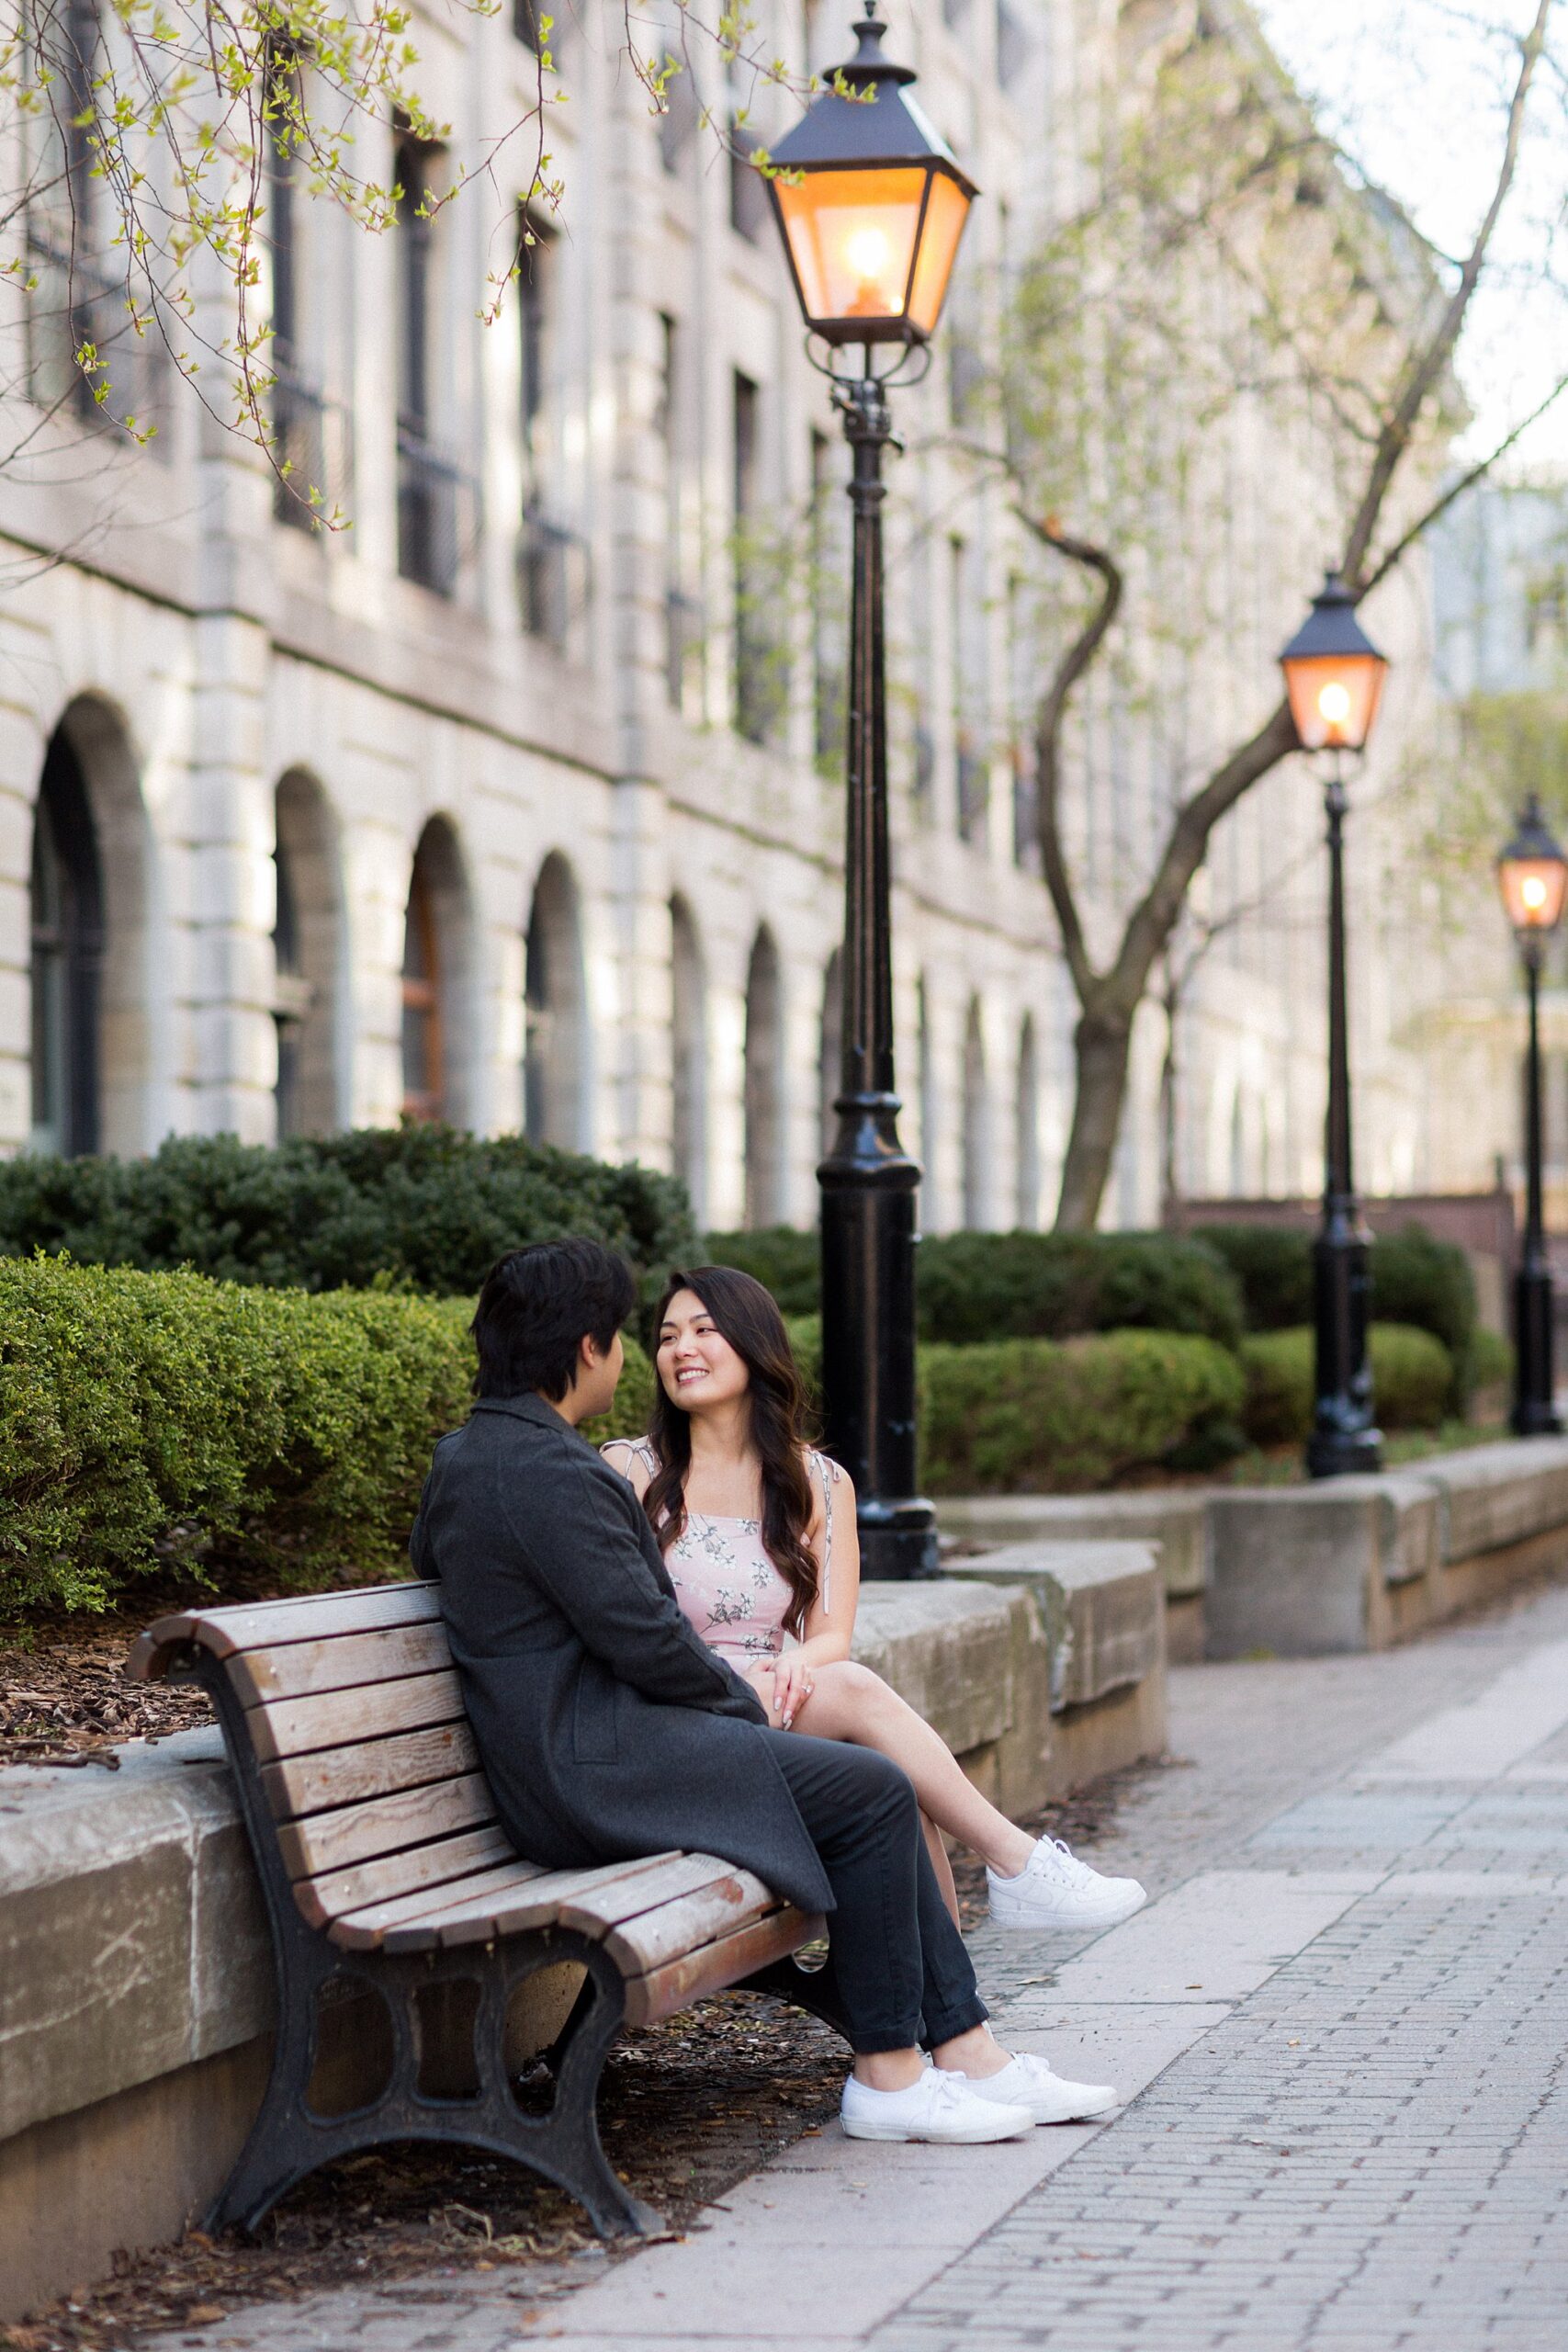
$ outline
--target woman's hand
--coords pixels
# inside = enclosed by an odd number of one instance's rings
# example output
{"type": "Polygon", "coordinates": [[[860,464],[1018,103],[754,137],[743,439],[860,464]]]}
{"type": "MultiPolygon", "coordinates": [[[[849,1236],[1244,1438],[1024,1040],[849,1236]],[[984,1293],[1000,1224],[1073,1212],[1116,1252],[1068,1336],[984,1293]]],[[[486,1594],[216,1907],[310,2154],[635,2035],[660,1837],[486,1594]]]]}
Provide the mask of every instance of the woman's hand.
{"type": "Polygon", "coordinates": [[[780,1655],[773,1666],[773,1703],[784,1729],[790,1729],[800,1708],[812,1694],[815,1686],[811,1669],[796,1653],[786,1652],[780,1655]]]}

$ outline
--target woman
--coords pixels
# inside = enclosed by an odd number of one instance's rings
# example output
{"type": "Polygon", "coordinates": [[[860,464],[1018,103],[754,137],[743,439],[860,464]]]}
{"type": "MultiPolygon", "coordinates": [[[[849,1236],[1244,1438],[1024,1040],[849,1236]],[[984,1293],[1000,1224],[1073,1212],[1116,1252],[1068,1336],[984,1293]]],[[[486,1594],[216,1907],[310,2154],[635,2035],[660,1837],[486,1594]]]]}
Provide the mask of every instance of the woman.
{"type": "Polygon", "coordinates": [[[992,1920],[1019,1928],[1110,1925],[1131,1916],[1146,1899],[1135,1880],[1101,1878],[1052,1838],[1030,1838],[975,1790],[938,1735],[876,1675],[849,1657],[860,1587],[853,1485],[840,1467],[806,1443],[807,1396],[775,1301],[761,1283],[737,1269],[708,1267],[672,1275],[659,1309],[656,1360],[658,1392],[647,1437],[606,1442],[602,1451],[639,1492],[662,1549],[682,1607],[706,1641],[755,1684],[775,1726],[876,1747],[903,1768],[917,1790],[940,1883],[955,1919],[958,1905],[942,1831],[977,1852],[986,1863],[992,1920]]]}

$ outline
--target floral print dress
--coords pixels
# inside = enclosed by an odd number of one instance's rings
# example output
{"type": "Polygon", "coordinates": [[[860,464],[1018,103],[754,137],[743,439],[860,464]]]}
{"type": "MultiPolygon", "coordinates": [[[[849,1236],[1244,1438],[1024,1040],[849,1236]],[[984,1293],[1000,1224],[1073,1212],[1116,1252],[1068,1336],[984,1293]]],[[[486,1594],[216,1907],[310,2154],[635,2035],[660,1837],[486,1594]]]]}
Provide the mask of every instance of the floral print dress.
{"type": "MultiPolygon", "coordinates": [[[[778,1657],[784,1645],[784,1622],[791,1598],[790,1588],[763,1548],[760,1520],[687,1511],[685,1527],[666,1554],[666,1563],[682,1610],[708,1645],[738,1668],[778,1657]]],[[[833,1494],[843,1472],[826,1456],[807,1448],[807,1461],[812,1476],[820,1482],[824,1507],[820,1591],[823,1607],[829,1607],[833,1494]]],[[[629,1478],[631,1458],[638,1458],[652,1476],[660,1464],[649,1442],[641,1440],[608,1440],[601,1450],[615,1467],[629,1478]]]]}

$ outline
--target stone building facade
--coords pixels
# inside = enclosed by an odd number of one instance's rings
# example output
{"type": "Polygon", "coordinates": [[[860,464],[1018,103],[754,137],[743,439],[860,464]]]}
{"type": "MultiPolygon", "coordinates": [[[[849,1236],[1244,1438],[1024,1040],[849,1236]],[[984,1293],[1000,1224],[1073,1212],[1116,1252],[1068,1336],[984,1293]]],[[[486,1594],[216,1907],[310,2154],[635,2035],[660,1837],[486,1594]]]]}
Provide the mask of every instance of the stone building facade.
{"type": "MultiPolygon", "coordinates": [[[[618,10],[580,0],[553,38],[570,101],[548,123],[562,194],[493,326],[477,316],[515,228],[493,182],[378,238],[275,186],[272,269],[279,435],[353,527],[315,532],[255,454],[166,379],[143,390],[161,429],[147,449],[92,430],[68,402],[0,474],[0,532],[11,577],[0,618],[0,1146],[144,1152],[172,1131],[275,1136],[426,1114],[678,1169],[709,1227],[809,1219],[835,1041],[842,789],[834,774],[842,663],[840,447],[755,175],[730,164],[681,79],[662,119],[626,64],[618,10]]],[[[904,397],[890,526],[897,1001],[906,1141],[924,1160],[929,1226],[1048,1224],[1070,1105],[1072,1003],[1028,827],[1027,676],[1008,618],[1019,548],[1000,487],[978,486],[942,446],[955,384],[1016,254],[1072,179],[1072,124],[1099,103],[1134,10],[1066,0],[913,0],[895,12],[889,45],[919,69],[921,101],[983,188],[958,262],[952,324],[926,387],[904,397]]],[[[1292,762],[1232,819],[1211,860],[1210,903],[1244,910],[1192,978],[1179,1009],[1175,1168],[1185,1191],[1293,1191],[1313,1181],[1323,1096],[1320,817],[1313,781],[1292,762]]],[[[1401,838],[1400,763],[1423,726],[1429,652],[1421,587],[1394,582],[1373,617],[1398,659],[1368,796],[1384,808],[1358,842],[1357,1038],[1364,1172],[1374,1188],[1471,1182],[1495,1144],[1430,1144],[1427,1070],[1405,1017],[1427,981],[1418,921],[1381,889],[1401,838]]],[[[1211,733],[1263,716],[1277,687],[1271,661],[1317,579],[1340,505],[1328,465],[1239,428],[1226,454],[1229,621],[1198,698],[1211,733]]],[[[532,93],[531,10],[420,21],[428,105],[455,126],[446,149],[415,151],[389,126],[376,175],[438,188],[532,93]]],[[[1162,812],[1137,720],[1083,763],[1069,822],[1095,922],[1110,916],[1162,812]]],[[[1164,1015],[1151,1006],[1136,1039],[1133,1097],[1107,1217],[1149,1223],[1160,1207],[1164,1015]]],[[[777,0],[764,45],[818,68],[848,52],[848,8],[777,0]]],[[[49,376],[16,288],[6,292],[12,416],[49,376]]],[[[712,51],[694,51],[703,102],[754,106],[748,139],[789,118],[781,94],[731,89],[712,51]]]]}

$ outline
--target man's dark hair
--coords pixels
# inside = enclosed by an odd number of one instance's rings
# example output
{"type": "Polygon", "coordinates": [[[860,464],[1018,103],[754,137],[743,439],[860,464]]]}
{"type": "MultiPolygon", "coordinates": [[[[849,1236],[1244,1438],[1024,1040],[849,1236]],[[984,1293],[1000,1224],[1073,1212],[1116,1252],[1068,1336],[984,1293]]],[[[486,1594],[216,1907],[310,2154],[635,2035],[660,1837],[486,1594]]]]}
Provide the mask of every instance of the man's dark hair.
{"type": "Polygon", "coordinates": [[[581,1339],[588,1337],[606,1351],[636,1305],[636,1284],[627,1265],[618,1255],[592,1239],[577,1237],[531,1245],[506,1253],[492,1266],[482,1285],[471,1328],[479,1358],[476,1388],[480,1396],[510,1396],[535,1391],[558,1403],[573,1383],[581,1339]]]}

